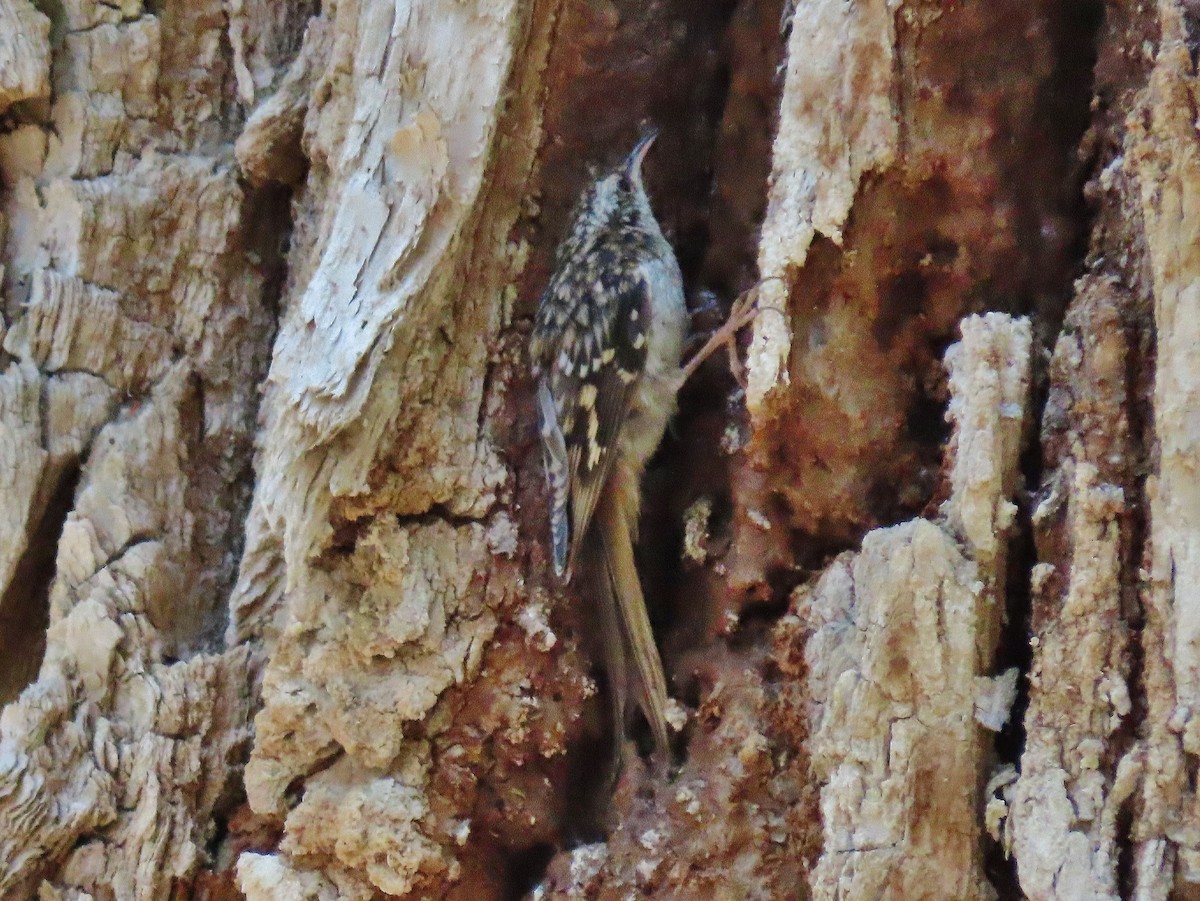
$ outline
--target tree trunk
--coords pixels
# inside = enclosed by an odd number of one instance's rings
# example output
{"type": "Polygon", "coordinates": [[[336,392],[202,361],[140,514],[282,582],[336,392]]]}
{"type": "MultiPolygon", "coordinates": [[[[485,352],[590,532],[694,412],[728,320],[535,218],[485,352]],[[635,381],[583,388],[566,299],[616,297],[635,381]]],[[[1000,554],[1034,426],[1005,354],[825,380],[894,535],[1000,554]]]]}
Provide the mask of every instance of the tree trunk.
{"type": "Polygon", "coordinates": [[[724,0],[349,0],[321,5],[244,0],[0,3],[0,899],[615,898],[1200,898],[1200,610],[1200,355],[1200,4],[1189,0],[724,0]],[[737,293],[756,287],[761,312],[744,347],[745,388],[716,357],[682,390],[678,419],[645,477],[639,565],[675,703],[676,761],[637,757],[610,779],[613,736],[587,588],[553,578],[527,350],[530,322],[573,202],[597,165],[623,156],[646,120],[661,128],[645,168],[654,207],[679,256],[698,329],[712,327],[737,293]]]}

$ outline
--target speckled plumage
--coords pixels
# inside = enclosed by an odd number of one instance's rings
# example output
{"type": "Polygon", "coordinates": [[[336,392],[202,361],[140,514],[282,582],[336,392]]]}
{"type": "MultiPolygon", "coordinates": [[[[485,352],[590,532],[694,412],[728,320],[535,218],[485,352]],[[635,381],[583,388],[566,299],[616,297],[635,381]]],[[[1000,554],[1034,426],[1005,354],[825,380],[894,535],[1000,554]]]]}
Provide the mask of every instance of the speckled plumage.
{"type": "Polygon", "coordinates": [[[557,251],[554,273],[540,301],[531,351],[539,384],[539,410],[551,499],[551,513],[555,566],[559,574],[569,578],[576,552],[590,522],[598,494],[616,458],[617,441],[633,442],[625,455],[641,469],[658,444],[674,407],[674,378],[678,371],[688,321],[678,264],[653,215],[641,180],[640,163],[653,135],[646,136],[620,166],[590,186],[575,209],[570,230],[557,251]],[[669,395],[663,404],[656,394],[669,395]]]}
{"type": "Polygon", "coordinates": [[[632,545],[636,538],[638,484],[643,468],[658,445],[674,408],[688,319],[678,264],[654,217],[641,179],[641,162],[654,136],[648,133],[622,164],[588,187],[576,208],[569,231],[556,254],[555,269],[538,308],[531,348],[538,389],[539,420],[549,496],[553,558],[557,574],[568,580],[581,549],[596,531],[595,554],[602,572],[599,603],[610,605],[605,621],[617,710],[624,716],[624,683],[629,657],[641,689],[642,705],[661,750],[666,748],[666,687],[633,560],[632,545]]]}

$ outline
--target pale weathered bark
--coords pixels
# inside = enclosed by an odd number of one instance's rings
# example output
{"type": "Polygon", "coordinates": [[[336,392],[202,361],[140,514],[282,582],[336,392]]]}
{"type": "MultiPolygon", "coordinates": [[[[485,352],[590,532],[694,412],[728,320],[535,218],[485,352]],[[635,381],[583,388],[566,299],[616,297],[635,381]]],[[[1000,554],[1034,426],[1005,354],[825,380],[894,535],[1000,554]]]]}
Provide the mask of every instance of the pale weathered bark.
{"type": "Polygon", "coordinates": [[[1130,754],[1141,771],[1137,790],[1139,802],[1130,836],[1135,852],[1135,888],[1140,897],[1165,897],[1174,889],[1200,882],[1200,805],[1194,776],[1200,751],[1200,723],[1196,718],[1200,695],[1200,652],[1196,640],[1200,626],[1200,511],[1197,476],[1200,430],[1196,415],[1200,398],[1200,245],[1200,139],[1194,127],[1198,90],[1193,53],[1196,10],[1187,5],[1159,4],[1161,40],[1147,86],[1139,96],[1127,140],[1127,152],[1144,226],[1146,265],[1151,275],[1156,351],[1153,403],[1154,452],[1145,486],[1147,526],[1144,580],[1140,590],[1146,624],[1141,643],[1144,656],[1145,720],[1130,754]]]}
{"type": "Polygon", "coordinates": [[[220,143],[234,132],[225,101],[221,5],[194,4],[164,17],[146,14],[138,3],[110,6],[74,2],[58,7],[51,70],[47,20],[18,3],[16,31],[4,28],[5,47],[19,62],[4,73],[25,73],[3,94],[13,126],[0,140],[3,177],[5,335],[0,426],[3,651],[0,732],[0,896],[159,898],[192,881],[216,829],[215,811],[227,801],[249,742],[259,649],[248,645],[223,649],[219,639],[243,516],[257,397],[273,327],[264,290],[271,260],[254,261],[244,223],[252,204],[220,143]]]}
{"type": "Polygon", "coordinates": [[[1200,100],[1195,61],[1200,10],[1192,0],[950,3],[927,0],[650,0],[379,0],[33,4],[0,0],[0,898],[1008,898],[1190,898],[1200,880],[1199,705],[1200,460],[1200,100]],[[646,118],[663,131],[647,166],[654,205],[677,247],[693,300],[759,287],[744,393],[714,362],[682,394],[678,427],[647,476],[641,561],[675,704],[676,765],[633,758],[615,783],[586,585],[561,586],[550,574],[525,344],[530,318],[587,163],[618,157],[646,118]]]}
{"type": "Polygon", "coordinates": [[[1119,312],[1126,299],[1118,286],[1093,276],[1081,281],[1054,351],[1042,436],[1049,470],[1033,519],[1040,538],[1040,560],[1032,570],[1036,641],[1020,779],[1007,793],[1012,806],[1008,821],[1011,849],[1019,863],[1022,884],[1032,896],[1098,898],[1117,897],[1117,815],[1132,788],[1127,767],[1118,774],[1111,748],[1114,734],[1131,710],[1122,587],[1122,521],[1131,484],[1127,383],[1128,342],[1119,312]]]}

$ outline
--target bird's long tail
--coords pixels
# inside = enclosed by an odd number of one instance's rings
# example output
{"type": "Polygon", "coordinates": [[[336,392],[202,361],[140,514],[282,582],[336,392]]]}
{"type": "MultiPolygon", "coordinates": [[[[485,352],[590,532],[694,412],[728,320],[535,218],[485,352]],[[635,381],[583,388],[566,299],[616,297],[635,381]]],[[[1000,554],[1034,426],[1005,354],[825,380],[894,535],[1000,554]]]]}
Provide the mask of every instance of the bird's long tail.
{"type": "Polygon", "coordinates": [[[669,744],[666,716],[668,694],[662,663],[653,635],[634,559],[633,546],[636,539],[639,501],[638,482],[640,473],[619,461],[613,468],[609,482],[599,501],[594,522],[601,559],[598,590],[609,675],[611,681],[617,734],[624,730],[629,677],[635,678],[638,701],[649,724],[657,751],[669,760],[669,744]]]}

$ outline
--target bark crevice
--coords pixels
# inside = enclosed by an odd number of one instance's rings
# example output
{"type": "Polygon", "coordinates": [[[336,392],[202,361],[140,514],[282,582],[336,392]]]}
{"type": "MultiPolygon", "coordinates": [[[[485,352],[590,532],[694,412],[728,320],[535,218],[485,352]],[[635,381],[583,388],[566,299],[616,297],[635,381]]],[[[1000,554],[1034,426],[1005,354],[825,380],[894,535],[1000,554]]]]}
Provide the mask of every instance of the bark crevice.
{"type": "Polygon", "coordinates": [[[50,591],[56,572],[56,550],[66,519],[73,507],[74,493],[80,478],[80,465],[76,462],[65,466],[52,486],[36,523],[30,530],[25,550],[16,563],[7,587],[0,599],[0,705],[10,703],[37,675],[46,646],[46,630],[50,622],[50,591]]]}

